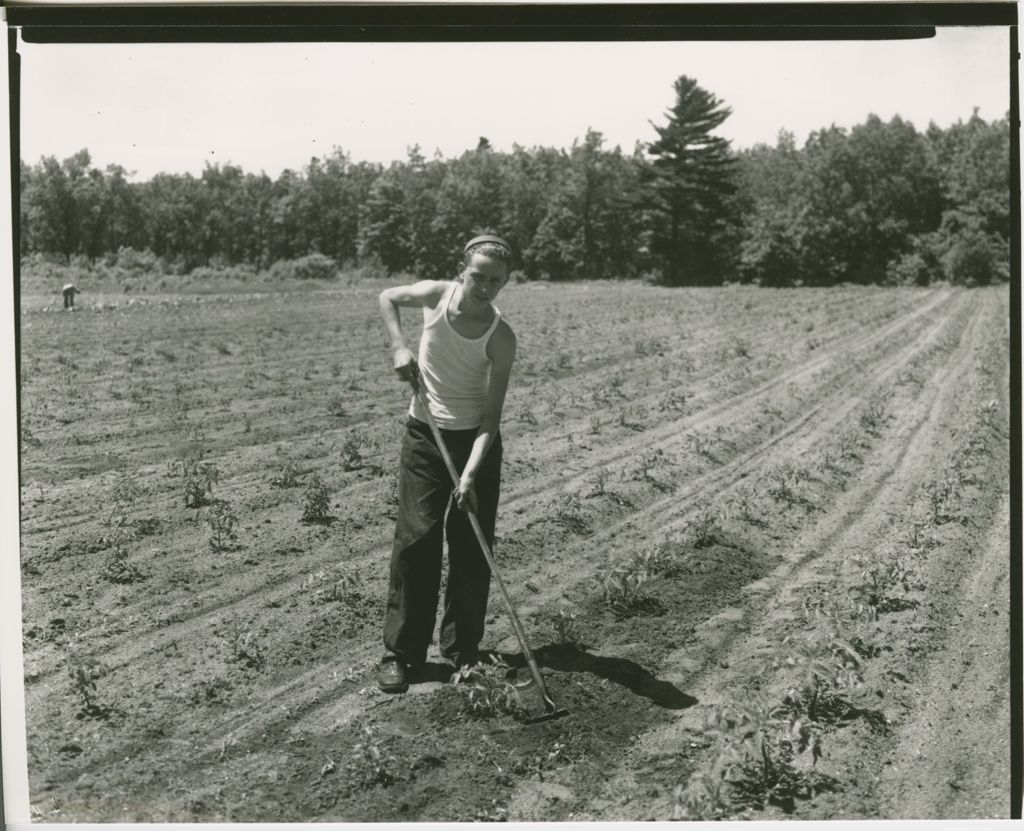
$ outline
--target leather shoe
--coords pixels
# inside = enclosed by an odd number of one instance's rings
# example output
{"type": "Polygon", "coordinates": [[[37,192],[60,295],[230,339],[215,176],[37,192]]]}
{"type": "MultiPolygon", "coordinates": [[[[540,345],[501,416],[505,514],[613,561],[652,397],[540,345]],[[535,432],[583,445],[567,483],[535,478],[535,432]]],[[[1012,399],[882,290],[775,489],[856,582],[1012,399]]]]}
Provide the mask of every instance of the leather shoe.
{"type": "Polygon", "coordinates": [[[381,661],[378,671],[378,686],[382,691],[390,693],[402,693],[408,690],[408,681],[405,662],[397,656],[389,655],[381,661]]]}

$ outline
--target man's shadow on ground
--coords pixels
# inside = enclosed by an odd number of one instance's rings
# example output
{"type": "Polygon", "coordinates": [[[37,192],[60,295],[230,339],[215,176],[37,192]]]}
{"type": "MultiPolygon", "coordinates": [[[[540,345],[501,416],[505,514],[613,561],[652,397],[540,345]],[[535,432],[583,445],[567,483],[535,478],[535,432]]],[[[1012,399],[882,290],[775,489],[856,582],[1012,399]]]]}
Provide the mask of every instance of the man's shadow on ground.
{"type": "MultiPolygon", "coordinates": [[[[561,672],[586,672],[614,682],[649,700],[654,704],[665,709],[680,710],[696,704],[698,700],[678,689],[669,682],[660,680],[638,664],[625,658],[596,656],[570,644],[553,644],[534,650],[534,657],[539,665],[561,672]]],[[[526,667],[525,657],[521,654],[501,654],[500,656],[509,666],[517,669],[526,667]]]]}

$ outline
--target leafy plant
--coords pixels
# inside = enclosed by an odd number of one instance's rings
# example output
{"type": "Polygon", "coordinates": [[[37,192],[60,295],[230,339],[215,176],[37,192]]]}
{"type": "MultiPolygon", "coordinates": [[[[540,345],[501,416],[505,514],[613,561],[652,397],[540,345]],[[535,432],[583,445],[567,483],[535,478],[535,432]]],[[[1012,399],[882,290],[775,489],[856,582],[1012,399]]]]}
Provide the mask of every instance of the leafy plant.
{"type": "Polygon", "coordinates": [[[592,478],[593,488],[588,495],[593,496],[603,496],[606,492],[606,486],[610,477],[607,468],[599,468],[594,474],[592,478]]]}
{"type": "Polygon", "coordinates": [[[113,507],[105,523],[120,526],[127,522],[129,512],[133,507],[138,498],[144,493],[131,473],[126,470],[121,470],[112,492],[113,507]]]}
{"type": "Polygon", "coordinates": [[[994,399],[984,404],[976,405],[974,409],[974,415],[976,420],[986,429],[995,429],[997,425],[997,417],[999,413],[999,404],[998,400],[994,399]]]}
{"type": "Polygon", "coordinates": [[[877,391],[869,398],[860,414],[860,425],[870,432],[877,434],[878,430],[887,418],[889,394],[883,391],[877,391]]]}
{"type": "Polygon", "coordinates": [[[736,490],[730,502],[729,511],[745,521],[757,525],[764,525],[763,517],[765,510],[764,505],[753,489],[748,486],[742,486],[736,490]]]}
{"type": "Polygon", "coordinates": [[[530,425],[537,425],[538,421],[531,408],[524,404],[518,410],[516,414],[517,420],[530,425]]]}
{"type": "Polygon", "coordinates": [[[329,514],[330,503],[328,489],[319,475],[314,473],[310,479],[303,494],[304,500],[302,519],[308,523],[328,523],[333,517],[329,514]]]}
{"type": "Polygon", "coordinates": [[[730,701],[710,707],[705,715],[704,735],[715,744],[717,750],[709,769],[691,775],[685,787],[677,790],[674,801],[677,812],[684,814],[683,818],[704,819],[718,818],[725,814],[734,796],[758,803],[769,802],[787,804],[798,796],[810,796],[810,784],[791,766],[792,759],[796,753],[810,752],[813,764],[821,755],[821,737],[817,727],[793,714],[784,703],[771,702],[763,693],[757,693],[742,702],[730,701]]]}
{"type": "Polygon", "coordinates": [[[218,502],[213,508],[207,518],[211,533],[210,546],[213,550],[219,552],[229,550],[234,547],[237,540],[236,526],[239,520],[230,505],[224,502],[218,502]]]}
{"type": "Polygon", "coordinates": [[[309,592],[313,603],[339,602],[352,596],[361,582],[358,573],[352,570],[339,567],[330,573],[320,570],[309,575],[302,583],[303,590],[309,592]]]}
{"type": "Polygon", "coordinates": [[[295,459],[283,453],[280,447],[275,451],[277,457],[275,465],[275,472],[268,482],[273,486],[280,488],[289,488],[298,486],[301,482],[301,472],[295,459]]]}
{"type": "Polygon", "coordinates": [[[189,700],[193,705],[218,704],[224,704],[233,684],[225,678],[217,676],[212,678],[205,678],[196,683],[191,692],[189,700]]]}
{"type": "Polygon", "coordinates": [[[860,437],[853,430],[847,430],[837,436],[835,446],[839,453],[841,459],[845,461],[859,458],[859,454],[861,443],[860,437]]]}
{"type": "Polygon", "coordinates": [[[895,552],[873,552],[870,556],[853,557],[852,562],[858,567],[857,580],[848,590],[850,597],[875,620],[885,601],[898,588],[905,592],[911,591],[910,578],[912,573],[895,552]]]}
{"type": "Polygon", "coordinates": [[[795,685],[790,694],[790,702],[795,705],[813,721],[818,718],[819,705],[824,695],[838,689],[854,689],[862,683],[859,656],[853,645],[831,633],[815,632],[801,641],[787,635],[767,659],[765,668],[786,670],[794,674],[795,685]]]}
{"type": "Polygon", "coordinates": [[[129,559],[128,549],[124,539],[119,539],[114,545],[104,563],[103,570],[103,575],[108,581],[119,584],[131,584],[145,579],[145,574],[134,564],[129,559]]]}
{"type": "Polygon", "coordinates": [[[353,471],[365,467],[365,461],[363,451],[365,444],[365,437],[360,431],[354,431],[347,436],[341,448],[341,461],[343,470],[348,471],[353,471]]]}
{"type": "Polygon", "coordinates": [[[592,531],[590,521],[583,511],[582,504],[578,494],[570,492],[563,492],[559,497],[553,522],[566,528],[573,533],[580,536],[588,536],[592,531]]]}
{"type": "Polygon", "coordinates": [[[215,463],[202,460],[201,453],[182,459],[175,460],[168,465],[169,474],[182,479],[185,503],[186,507],[197,508],[207,505],[212,498],[214,487],[219,479],[219,469],[215,463]]]}
{"type": "Polygon", "coordinates": [[[693,537],[694,546],[698,548],[705,548],[714,544],[721,533],[721,528],[719,522],[720,514],[709,509],[705,509],[699,513],[695,519],[687,526],[693,537]]]}
{"type": "Polygon", "coordinates": [[[730,805],[727,795],[728,786],[720,771],[716,769],[711,771],[701,770],[690,775],[685,785],[681,784],[677,785],[673,792],[673,820],[689,820],[702,821],[722,819],[729,814],[730,805]]]}
{"type": "Polygon", "coordinates": [[[82,703],[81,714],[97,718],[106,718],[110,713],[110,708],[102,703],[98,692],[97,681],[107,674],[108,668],[94,658],[75,655],[70,655],[67,660],[67,667],[72,686],[72,691],[78,696],[82,703]]]}
{"type": "Polygon", "coordinates": [[[336,392],[331,395],[328,400],[326,405],[328,413],[333,416],[340,418],[344,418],[347,414],[345,403],[345,397],[341,394],[336,392]]]}
{"type": "Polygon", "coordinates": [[[371,727],[365,725],[362,729],[363,739],[353,747],[348,767],[351,778],[361,787],[372,787],[378,784],[386,786],[394,781],[393,769],[396,763],[394,758],[383,746],[382,742],[376,739],[371,727]]]}
{"type": "Polygon", "coordinates": [[[664,411],[685,412],[687,404],[687,394],[681,390],[671,389],[665,399],[659,403],[659,410],[664,411]]]}
{"type": "Polygon", "coordinates": [[[713,440],[696,432],[690,432],[684,436],[691,451],[697,455],[702,456],[713,462],[717,461],[712,451],[714,444],[713,440]]]}
{"type": "Polygon", "coordinates": [[[634,553],[627,559],[617,562],[611,559],[598,571],[597,578],[603,600],[618,616],[626,616],[654,609],[659,605],[640,588],[651,578],[668,571],[675,564],[675,557],[668,544],[661,544],[634,553]]]}
{"type": "Polygon", "coordinates": [[[576,613],[560,609],[550,617],[556,643],[565,644],[577,644],[580,642],[579,638],[577,618],[576,613]]]}
{"type": "Polygon", "coordinates": [[[637,465],[632,478],[636,480],[649,482],[659,487],[663,485],[651,475],[651,470],[664,464],[664,451],[660,448],[649,452],[642,453],[637,461],[637,465]]]}
{"type": "Polygon", "coordinates": [[[258,633],[238,624],[228,631],[227,639],[232,660],[250,668],[259,669],[264,665],[266,659],[264,646],[258,633]]]}
{"type": "Polygon", "coordinates": [[[472,715],[485,718],[505,714],[516,715],[523,711],[523,701],[517,688],[508,680],[509,666],[500,659],[492,655],[487,663],[482,662],[470,667],[465,667],[454,673],[453,680],[462,695],[468,712],[472,715]]]}
{"type": "Polygon", "coordinates": [[[958,518],[950,510],[951,506],[959,503],[962,492],[961,482],[958,478],[947,473],[942,479],[932,483],[928,489],[927,494],[933,522],[937,525],[952,521],[958,518]]]}
{"type": "Polygon", "coordinates": [[[790,504],[802,502],[797,489],[805,473],[803,469],[796,466],[791,463],[787,462],[778,466],[766,474],[767,485],[766,490],[769,496],[776,500],[790,504]]]}

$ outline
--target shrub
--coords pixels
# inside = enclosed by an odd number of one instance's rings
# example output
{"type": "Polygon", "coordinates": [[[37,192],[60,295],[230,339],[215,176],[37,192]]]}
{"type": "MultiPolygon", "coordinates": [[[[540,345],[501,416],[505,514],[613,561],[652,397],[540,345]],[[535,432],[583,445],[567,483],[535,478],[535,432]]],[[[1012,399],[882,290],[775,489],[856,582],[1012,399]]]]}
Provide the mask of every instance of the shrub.
{"type": "Polygon", "coordinates": [[[337,272],[337,265],[334,260],[320,253],[313,253],[300,258],[289,260],[279,260],[272,265],[269,270],[270,278],[276,280],[288,280],[329,279],[335,276],[337,272]]]}
{"type": "Polygon", "coordinates": [[[936,264],[930,263],[928,259],[916,250],[901,255],[888,263],[886,269],[886,283],[891,285],[912,286],[921,286],[928,285],[934,276],[941,276],[941,269],[936,264]]]}
{"type": "Polygon", "coordinates": [[[943,259],[943,264],[949,279],[954,283],[970,286],[986,285],[997,282],[1005,282],[1009,277],[1009,247],[999,236],[987,234],[978,228],[962,229],[953,239],[943,259]]]}
{"type": "Polygon", "coordinates": [[[245,263],[231,266],[200,266],[193,269],[189,272],[189,280],[196,282],[231,281],[246,282],[254,281],[256,275],[255,269],[251,265],[245,263]]]}
{"type": "Polygon", "coordinates": [[[137,276],[143,274],[161,274],[166,271],[163,260],[148,249],[139,251],[127,246],[120,246],[117,252],[108,253],[105,258],[105,265],[109,268],[115,268],[128,273],[129,276],[137,276]]]}

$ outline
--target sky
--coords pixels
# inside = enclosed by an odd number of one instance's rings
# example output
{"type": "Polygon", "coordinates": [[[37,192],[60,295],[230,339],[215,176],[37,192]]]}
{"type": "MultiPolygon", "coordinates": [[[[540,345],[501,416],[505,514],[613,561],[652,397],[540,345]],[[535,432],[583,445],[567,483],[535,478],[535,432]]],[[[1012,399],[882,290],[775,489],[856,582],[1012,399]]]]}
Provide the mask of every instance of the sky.
{"type": "Polygon", "coordinates": [[[938,28],[936,38],[915,41],[674,43],[250,44],[22,44],[21,158],[33,165],[45,154],[63,158],[88,147],[95,165],[122,164],[141,182],[160,172],[199,174],[206,163],[230,163],[274,177],[340,147],[355,161],[387,162],[407,157],[407,148],[417,143],[426,155],[456,156],[485,136],[500,151],[514,145],[568,147],[590,127],[603,133],[609,146],[631,151],[635,143],[656,138],[650,121],[661,124],[674,99],[672,83],[680,75],[690,75],[733,110],[718,132],[739,148],[774,142],[781,128],[794,132],[800,145],[811,131],[834,124],[849,128],[874,113],[886,120],[898,114],[924,130],[932,120],[942,127],[970,116],[974,106],[987,121],[1004,116],[1009,108],[1009,32],[1007,27],[938,28]]]}

